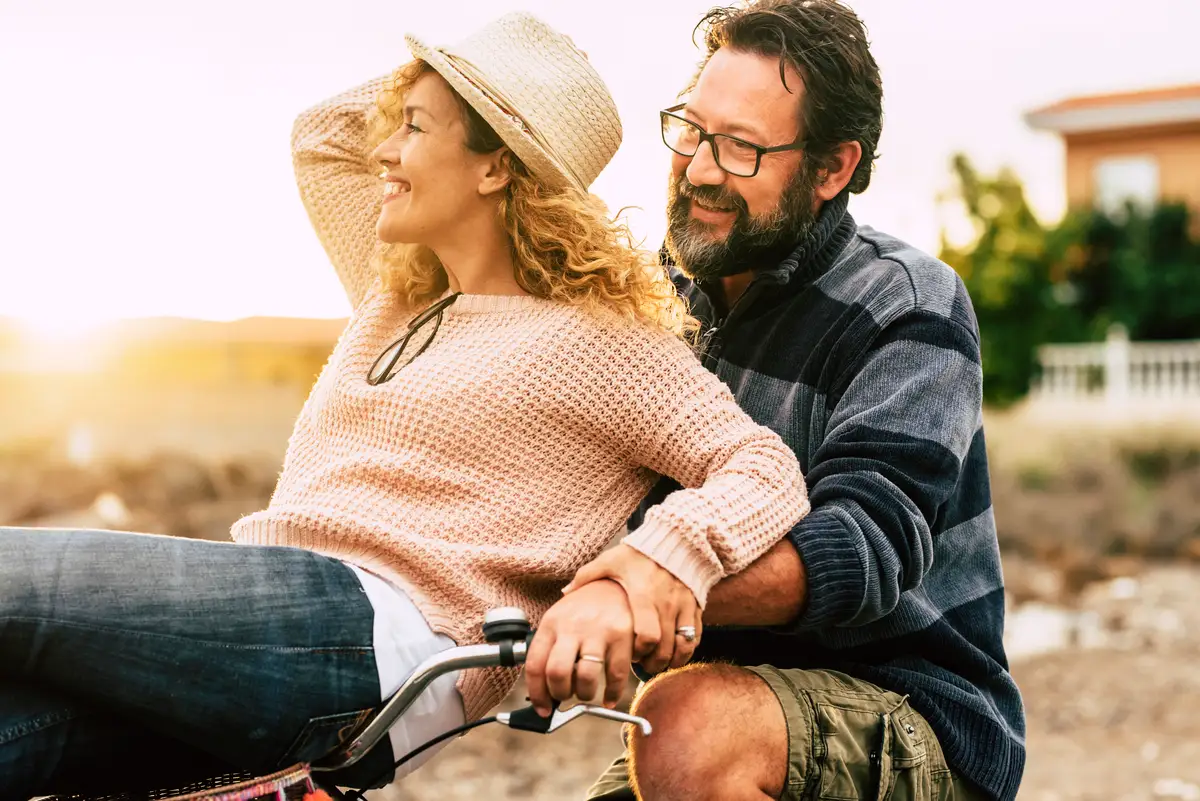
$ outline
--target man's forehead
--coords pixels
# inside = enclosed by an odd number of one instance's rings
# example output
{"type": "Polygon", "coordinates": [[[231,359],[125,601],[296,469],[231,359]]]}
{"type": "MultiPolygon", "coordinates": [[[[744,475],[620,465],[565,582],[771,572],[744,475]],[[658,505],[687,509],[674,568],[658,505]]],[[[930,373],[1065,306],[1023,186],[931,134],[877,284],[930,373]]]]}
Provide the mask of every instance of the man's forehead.
{"type": "Polygon", "coordinates": [[[708,60],[688,98],[687,109],[709,131],[761,138],[787,138],[795,135],[800,101],[803,95],[803,83],[798,73],[790,66],[786,70],[787,87],[781,79],[778,58],[721,48],[708,60]]]}

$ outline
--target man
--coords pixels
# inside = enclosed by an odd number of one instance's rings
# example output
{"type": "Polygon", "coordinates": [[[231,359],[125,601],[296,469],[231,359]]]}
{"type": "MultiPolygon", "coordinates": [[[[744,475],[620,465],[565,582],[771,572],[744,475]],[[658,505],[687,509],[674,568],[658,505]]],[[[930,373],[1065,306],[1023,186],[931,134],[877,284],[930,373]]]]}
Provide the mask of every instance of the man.
{"type": "MultiPolygon", "coordinates": [[[[948,266],[888,235],[857,225],[847,212],[847,194],[866,190],[881,129],[881,83],[861,21],[837,0],[759,0],[745,8],[713,10],[704,20],[708,55],[684,105],[664,114],[664,141],[673,151],[667,248],[682,290],[706,325],[703,357],[755,419],[777,431],[800,457],[813,509],[768,555],[714,588],[704,613],[705,630],[692,666],[659,674],[640,691],[634,709],[654,724],[653,736],[630,735],[629,750],[591,790],[590,798],[633,798],[633,784],[644,801],[784,798],[1014,798],[1024,764],[1024,717],[1002,644],[1004,597],[981,420],[980,346],[975,316],[963,286],[948,266]]],[[[612,581],[594,581],[570,592],[542,625],[556,625],[559,611],[592,606],[601,593],[622,592],[612,581]]],[[[653,672],[667,665],[658,653],[642,663],[653,672]]],[[[664,483],[646,503],[673,489],[664,483]]]]}

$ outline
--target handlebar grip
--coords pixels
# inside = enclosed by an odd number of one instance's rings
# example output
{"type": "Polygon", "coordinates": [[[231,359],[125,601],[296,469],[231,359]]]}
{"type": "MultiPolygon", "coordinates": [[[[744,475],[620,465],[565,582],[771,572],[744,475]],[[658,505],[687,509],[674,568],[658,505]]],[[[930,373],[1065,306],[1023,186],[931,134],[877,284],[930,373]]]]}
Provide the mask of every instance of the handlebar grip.
{"type": "Polygon", "coordinates": [[[515,651],[515,646],[521,641],[510,639],[502,639],[497,643],[500,650],[500,665],[504,667],[516,667],[524,663],[526,655],[535,635],[535,631],[531,630],[524,639],[525,648],[519,659],[515,651]]]}
{"type": "MultiPolygon", "coordinates": [[[[525,731],[544,734],[548,732],[553,721],[553,714],[558,710],[560,702],[554,699],[550,716],[544,717],[540,716],[532,705],[510,712],[507,724],[510,728],[525,731]]],[[[536,629],[532,629],[525,637],[525,649],[527,654],[536,634],[536,629]]]]}

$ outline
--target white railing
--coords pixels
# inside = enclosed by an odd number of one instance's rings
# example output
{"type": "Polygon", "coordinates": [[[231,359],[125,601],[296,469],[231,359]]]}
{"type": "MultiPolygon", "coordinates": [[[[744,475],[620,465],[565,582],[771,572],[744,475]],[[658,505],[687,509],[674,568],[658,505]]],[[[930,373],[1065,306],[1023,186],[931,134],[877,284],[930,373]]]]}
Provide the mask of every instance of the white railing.
{"type": "Polygon", "coordinates": [[[1115,325],[1109,330],[1106,342],[1096,343],[1043,345],[1038,350],[1040,373],[1031,393],[1034,400],[1072,400],[1094,399],[1116,404],[1134,401],[1200,399],[1200,341],[1160,342],[1130,342],[1123,327],[1115,325]]]}

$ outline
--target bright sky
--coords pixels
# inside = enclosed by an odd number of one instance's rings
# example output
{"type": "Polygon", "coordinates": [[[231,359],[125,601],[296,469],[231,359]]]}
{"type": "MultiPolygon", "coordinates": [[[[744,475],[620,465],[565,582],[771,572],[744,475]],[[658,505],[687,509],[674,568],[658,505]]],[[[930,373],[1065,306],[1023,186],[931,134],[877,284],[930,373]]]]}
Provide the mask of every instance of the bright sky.
{"type": "MultiPolygon", "coordinates": [[[[651,247],[661,240],[668,153],[658,136],[656,111],[670,104],[698,58],[690,31],[711,0],[458,0],[454,3],[365,0],[208,0],[186,4],[154,0],[0,0],[0,314],[33,318],[45,329],[73,329],[92,320],[170,314],[223,320],[259,314],[334,317],[348,313],[346,301],[307,221],[292,184],[288,138],[293,117],[305,107],[408,60],[402,34],[411,29],[449,42],[506,10],[525,7],[573,37],[609,83],[625,123],[625,145],[593,188],[613,207],[640,205],[630,221],[651,247]]],[[[1200,81],[1200,2],[1191,0],[1017,0],[849,0],[868,26],[884,82],[886,118],[878,168],[869,191],[851,204],[857,219],[933,251],[947,212],[937,210],[937,194],[949,187],[949,156],[962,148],[987,170],[1011,163],[1026,181],[1037,210],[1048,220],[1062,213],[1062,152],[1055,136],[1026,130],[1021,113],[1069,95],[1200,81]]]]}

